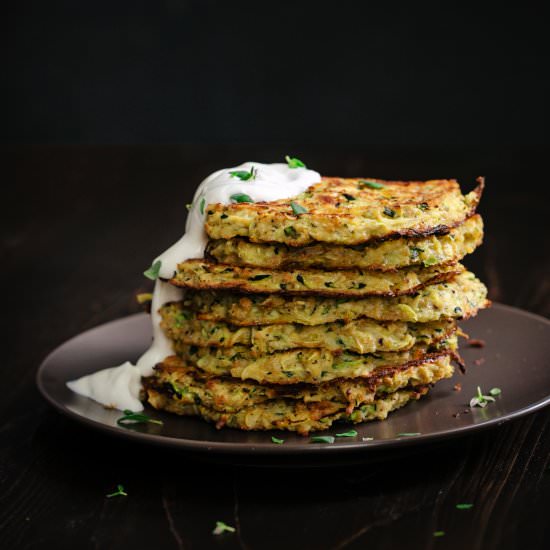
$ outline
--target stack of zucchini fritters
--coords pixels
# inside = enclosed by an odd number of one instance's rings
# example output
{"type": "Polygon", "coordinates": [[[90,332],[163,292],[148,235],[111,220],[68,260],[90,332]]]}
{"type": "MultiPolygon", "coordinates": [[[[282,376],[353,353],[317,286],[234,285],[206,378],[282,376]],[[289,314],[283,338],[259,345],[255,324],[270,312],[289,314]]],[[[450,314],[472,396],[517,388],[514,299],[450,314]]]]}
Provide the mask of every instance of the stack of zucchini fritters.
{"type": "Polygon", "coordinates": [[[432,384],[453,374],[452,360],[457,358],[457,319],[468,318],[487,305],[485,286],[458,262],[481,243],[483,230],[481,217],[475,213],[484,183],[464,196],[455,180],[435,180],[424,182],[393,182],[369,179],[325,178],[294,198],[265,203],[210,204],[206,208],[206,230],[210,240],[204,258],[182,262],[170,283],[186,289],[183,301],[164,305],[160,310],[163,329],[173,343],[174,355],[155,367],[155,374],[144,381],[148,400],[155,408],[186,415],[199,415],[217,424],[247,430],[286,429],[302,434],[329,428],[336,419],[355,423],[386,418],[388,413],[425,394],[432,384]]]}

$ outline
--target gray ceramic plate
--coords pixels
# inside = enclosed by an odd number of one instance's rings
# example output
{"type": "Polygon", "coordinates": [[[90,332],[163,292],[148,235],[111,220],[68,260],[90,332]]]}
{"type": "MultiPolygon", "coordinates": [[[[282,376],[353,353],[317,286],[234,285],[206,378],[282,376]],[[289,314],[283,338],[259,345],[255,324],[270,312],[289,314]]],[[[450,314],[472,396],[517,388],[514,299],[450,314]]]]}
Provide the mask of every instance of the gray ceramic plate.
{"type": "MultiPolygon", "coordinates": [[[[75,395],[66,388],[65,382],[102,368],[137,359],[147,346],[151,336],[149,316],[140,314],[114,321],[85,332],[63,344],[45,359],[37,374],[38,387],[46,399],[62,413],[86,425],[117,436],[154,444],[213,454],[274,455],[332,454],[405,447],[471,433],[535,411],[550,403],[550,320],[507,306],[497,304],[460,326],[473,338],[485,340],[484,348],[469,347],[463,339],[461,353],[467,364],[467,374],[462,376],[458,370],[453,379],[438,383],[427,396],[390,415],[388,419],[355,426],[359,436],[352,438],[338,438],[334,444],[311,443],[309,439],[287,433],[242,432],[231,429],[218,430],[200,419],[174,416],[147,409],[148,414],[163,421],[163,426],[150,424],[127,428],[117,426],[116,421],[121,415],[120,411],[107,410],[88,399],[75,395]],[[502,389],[501,395],[487,407],[470,409],[468,404],[478,385],[485,393],[495,386],[502,389]],[[273,444],[271,435],[284,438],[284,445],[273,444]],[[454,389],[456,383],[461,383],[461,392],[454,389]],[[413,436],[399,436],[403,433],[419,433],[413,436]]],[[[322,434],[327,435],[348,431],[349,425],[341,424],[322,434]]]]}

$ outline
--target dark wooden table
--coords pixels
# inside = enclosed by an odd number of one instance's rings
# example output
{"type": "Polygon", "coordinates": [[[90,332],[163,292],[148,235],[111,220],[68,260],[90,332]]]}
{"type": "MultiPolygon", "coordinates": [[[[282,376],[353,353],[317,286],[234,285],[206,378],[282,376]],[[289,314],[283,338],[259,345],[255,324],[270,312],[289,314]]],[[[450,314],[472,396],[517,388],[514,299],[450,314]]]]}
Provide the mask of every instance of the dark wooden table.
{"type": "Polygon", "coordinates": [[[491,298],[550,317],[547,179],[547,148],[429,147],[244,146],[218,147],[204,145],[152,147],[19,147],[2,149],[3,181],[1,258],[3,351],[0,414],[0,548],[135,548],[408,548],[529,549],[550,547],[550,409],[477,435],[421,448],[414,454],[394,455],[343,467],[307,469],[253,468],[224,462],[215,464],[178,452],[135,444],[102,435],[63,417],[49,407],[35,389],[35,371],[45,355],[63,341],[95,325],[136,312],[135,294],[151,287],[141,274],[154,256],[183,233],[186,209],[195,186],[211,171],[249,159],[272,163],[289,152],[325,174],[402,178],[458,177],[468,189],[477,175],[486,175],[488,185],[481,209],[487,228],[486,244],[465,262],[489,285],[491,298]],[[217,537],[210,534],[217,519],[235,526],[238,532],[217,537]],[[127,489],[128,497],[105,499],[119,482],[127,489]],[[472,510],[456,511],[456,502],[474,502],[472,510]],[[445,537],[433,538],[435,530],[445,530],[445,537]]]}

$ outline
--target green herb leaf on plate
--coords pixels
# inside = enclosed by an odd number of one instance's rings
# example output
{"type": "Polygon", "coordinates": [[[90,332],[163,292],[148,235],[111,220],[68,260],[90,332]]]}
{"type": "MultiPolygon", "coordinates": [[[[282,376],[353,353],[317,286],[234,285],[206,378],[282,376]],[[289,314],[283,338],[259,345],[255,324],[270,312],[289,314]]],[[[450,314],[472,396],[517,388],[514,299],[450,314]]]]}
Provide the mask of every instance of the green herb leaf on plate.
{"type": "Polygon", "coordinates": [[[419,432],[403,432],[397,434],[397,437],[411,437],[421,435],[421,433],[419,432]]]}
{"type": "Polygon", "coordinates": [[[271,439],[273,443],[278,444],[282,444],[284,443],[284,439],[280,439],[275,437],[276,436],[272,436],[271,439]]]}
{"type": "Polygon", "coordinates": [[[124,416],[116,420],[119,426],[124,426],[143,423],[149,423],[161,425],[164,423],[159,420],[154,419],[145,414],[141,413],[136,413],[128,409],[123,411],[124,416]]]}
{"type": "Polygon", "coordinates": [[[311,442],[314,443],[326,443],[331,444],[335,442],[335,437],[333,436],[312,436],[311,438],[311,442]]]}
{"type": "Polygon", "coordinates": [[[335,437],[356,437],[358,434],[359,433],[355,430],[353,429],[346,432],[340,433],[335,434],[335,437]]]}
{"type": "Polygon", "coordinates": [[[496,388],[496,387],[489,390],[489,394],[492,396],[497,396],[501,394],[502,392],[500,388],[496,388]]]}
{"type": "Polygon", "coordinates": [[[471,509],[474,505],[471,503],[458,503],[460,504],[456,504],[456,509],[463,510],[471,509]]]}

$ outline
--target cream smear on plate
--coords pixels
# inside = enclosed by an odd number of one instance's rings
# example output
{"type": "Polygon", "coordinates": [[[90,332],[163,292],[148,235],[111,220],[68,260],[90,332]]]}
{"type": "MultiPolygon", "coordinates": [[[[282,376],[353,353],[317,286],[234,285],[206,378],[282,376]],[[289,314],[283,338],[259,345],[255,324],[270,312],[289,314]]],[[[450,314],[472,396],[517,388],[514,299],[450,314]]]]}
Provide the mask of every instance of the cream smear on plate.
{"type": "Polygon", "coordinates": [[[246,162],[238,166],[217,171],[206,178],[197,189],[187,219],[185,233],[181,239],[154,260],[153,265],[157,262],[161,262],[159,276],[156,280],[151,307],[151,316],[153,332],[152,346],[138,359],[136,365],[126,362],[119,366],[103,369],[66,384],[74,392],[92,399],[105,406],[122,410],[128,409],[137,412],[144,409],[139,397],[141,386],[141,377],[151,375],[155,365],[166,357],[173,354],[171,344],[160,327],[159,308],[167,302],[180,300],[183,294],[182,290],[162,280],[171,278],[176,272],[177,264],[188,259],[203,258],[208,239],[204,227],[207,205],[216,203],[229,204],[236,201],[230,197],[237,195],[248,195],[254,202],[269,201],[293,197],[303,192],[311,185],[320,181],[321,177],[319,173],[305,168],[290,168],[287,163],[266,164],[251,162],[246,162]],[[244,181],[230,172],[252,172],[254,176],[244,181]]]}

